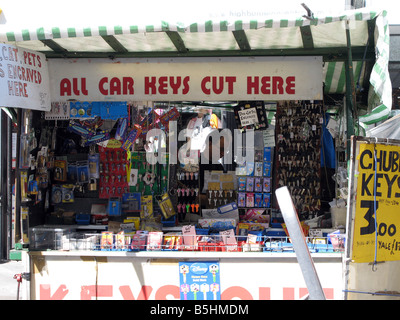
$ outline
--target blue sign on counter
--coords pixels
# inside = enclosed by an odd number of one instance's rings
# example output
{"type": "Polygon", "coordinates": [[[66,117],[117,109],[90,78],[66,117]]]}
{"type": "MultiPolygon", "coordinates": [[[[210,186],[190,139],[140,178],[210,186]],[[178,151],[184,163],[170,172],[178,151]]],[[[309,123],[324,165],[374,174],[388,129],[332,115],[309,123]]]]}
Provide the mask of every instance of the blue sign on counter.
{"type": "Polygon", "coordinates": [[[220,270],[218,261],[211,261],[207,262],[203,261],[197,262],[184,261],[179,263],[180,289],[180,300],[220,300],[221,297],[220,292],[220,270]]]}

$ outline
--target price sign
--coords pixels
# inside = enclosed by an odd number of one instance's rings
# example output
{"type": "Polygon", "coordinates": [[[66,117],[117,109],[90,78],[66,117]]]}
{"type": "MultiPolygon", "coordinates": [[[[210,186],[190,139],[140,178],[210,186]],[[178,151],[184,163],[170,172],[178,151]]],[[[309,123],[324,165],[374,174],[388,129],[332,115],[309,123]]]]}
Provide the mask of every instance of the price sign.
{"type": "Polygon", "coordinates": [[[371,143],[360,145],[359,153],[357,158],[358,162],[358,175],[356,205],[354,228],[353,251],[352,258],[354,262],[374,262],[376,252],[376,261],[389,261],[400,260],[400,216],[399,212],[400,198],[400,146],[388,145],[371,143]]]}

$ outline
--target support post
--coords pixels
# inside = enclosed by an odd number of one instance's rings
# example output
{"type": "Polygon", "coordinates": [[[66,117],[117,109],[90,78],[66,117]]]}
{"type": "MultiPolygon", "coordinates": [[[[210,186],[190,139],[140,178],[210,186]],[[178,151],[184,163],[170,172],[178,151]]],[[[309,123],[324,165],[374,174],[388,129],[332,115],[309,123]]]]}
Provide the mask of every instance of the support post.
{"type": "Polygon", "coordinates": [[[275,191],[278,203],[293,245],[294,250],[304,278],[309,294],[309,300],[325,300],[325,296],[309,250],[293,203],[287,186],[279,188],[275,191]]]}
{"type": "Polygon", "coordinates": [[[350,141],[355,132],[354,129],[354,117],[356,105],[355,102],[355,90],[354,77],[353,64],[351,43],[349,25],[349,19],[346,22],[346,29],[347,51],[347,58],[345,62],[346,86],[346,102],[345,106],[346,108],[345,112],[346,116],[347,132],[346,137],[346,159],[349,160],[350,154],[350,141]]]}

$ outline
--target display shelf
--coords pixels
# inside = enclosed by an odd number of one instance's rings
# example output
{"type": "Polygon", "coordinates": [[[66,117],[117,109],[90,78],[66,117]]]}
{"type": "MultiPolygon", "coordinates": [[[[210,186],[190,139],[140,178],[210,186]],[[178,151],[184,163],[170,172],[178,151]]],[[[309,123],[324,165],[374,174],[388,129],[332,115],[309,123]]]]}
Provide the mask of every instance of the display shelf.
{"type": "MultiPolygon", "coordinates": [[[[205,259],[215,259],[228,258],[234,260],[240,260],[244,258],[249,259],[271,260],[273,262],[298,261],[295,252],[288,253],[276,252],[213,252],[191,251],[141,251],[137,252],[115,251],[93,251],[77,250],[75,251],[30,251],[28,255],[35,256],[62,257],[78,257],[82,256],[105,257],[125,257],[129,259],[139,258],[162,259],[194,259],[198,258],[205,259]]],[[[322,261],[326,262],[333,261],[342,260],[344,254],[340,252],[333,252],[331,253],[311,253],[312,258],[316,261],[322,261]]]]}
{"type": "Polygon", "coordinates": [[[96,225],[91,224],[87,225],[76,225],[76,229],[79,230],[93,230],[104,231],[108,229],[108,226],[106,225],[96,225]]]}

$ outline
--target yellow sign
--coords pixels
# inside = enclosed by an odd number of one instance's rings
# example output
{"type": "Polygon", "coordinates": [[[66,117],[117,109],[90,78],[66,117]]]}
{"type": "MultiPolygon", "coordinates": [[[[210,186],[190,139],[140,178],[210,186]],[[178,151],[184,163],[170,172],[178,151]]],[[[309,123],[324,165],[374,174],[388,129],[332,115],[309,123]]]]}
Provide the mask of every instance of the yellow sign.
{"type": "Polygon", "coordinates": [[[372,143],[370,144],[361,144],[358,156],[358,175],[355,218],[354,225],[353,251],[352,258],[354,262],[360,262],[389,261],[400,260],[400,146],[385,145],[372,143]]]}
{"type": "Polygon", "coordinates": [[[106,147],[109,148],[120,148],[122,144],[123,143],[119,140],[113,139],[109,139],[107,142],[107,143],[106,147]]]}

